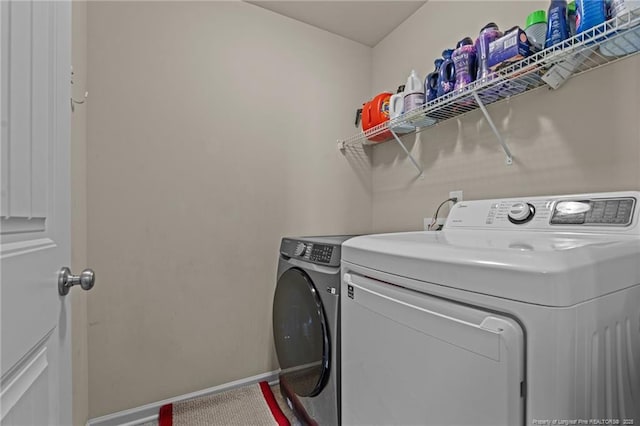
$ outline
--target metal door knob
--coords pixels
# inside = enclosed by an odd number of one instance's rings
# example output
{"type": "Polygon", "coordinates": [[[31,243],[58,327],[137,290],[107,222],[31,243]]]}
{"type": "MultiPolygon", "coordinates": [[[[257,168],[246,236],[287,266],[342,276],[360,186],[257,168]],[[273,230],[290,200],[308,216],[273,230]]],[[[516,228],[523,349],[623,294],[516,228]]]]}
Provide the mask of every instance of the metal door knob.
{"type": "Polygon", "coordinates": [[[68,294],[71,287],[79,284],[83,290],[90,290],[95,284],[95,274],[93,270],[89,269],[83,270],[80,275],[73,275],[68,267],[62,267],[59,272],[58,277],[58,288],[60,296],[64,296],[68,294]]]}

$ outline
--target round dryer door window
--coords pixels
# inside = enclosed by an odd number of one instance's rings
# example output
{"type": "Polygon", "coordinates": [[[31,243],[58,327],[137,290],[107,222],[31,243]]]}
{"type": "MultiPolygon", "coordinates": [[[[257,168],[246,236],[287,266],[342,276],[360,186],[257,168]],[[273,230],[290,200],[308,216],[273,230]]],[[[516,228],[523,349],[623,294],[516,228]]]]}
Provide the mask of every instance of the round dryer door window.
{"type": "Polygon", "coordinates": [[[289,386],[298,396],[315,396],[321,391],[328,377],[329,361],[329,339],[323,307],[316,289],[308,275],[304,271],[294,268],[286,271],[278,281],[274,298],[273,315],[273,326],[276,350],[281,369],[281,374],[289,386]]]}

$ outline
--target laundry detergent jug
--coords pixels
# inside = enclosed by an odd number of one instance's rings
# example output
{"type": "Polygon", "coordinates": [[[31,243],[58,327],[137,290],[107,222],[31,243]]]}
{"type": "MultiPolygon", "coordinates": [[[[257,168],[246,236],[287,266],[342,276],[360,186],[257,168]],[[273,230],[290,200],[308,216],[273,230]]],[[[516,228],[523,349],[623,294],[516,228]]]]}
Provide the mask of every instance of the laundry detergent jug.
{"type": "MultiPolygon", "coordinates": [[[[561,43],[569,38],[569,27],[567,9],[568,8],[566,0],[552,0],[549,7],[547,17],[547,33],[545,43],[545,49],[561,43]]],[[[579,22],[577,24],[579,27],[579,22]]]]}
{"type": "Polygon", "coordinates": [[[405,134],[410,132],[414,130],[415,126],[404,123],[402,124],[394,125],[394,120],[401,116],[404,111],[404,95],[405,87],[406,86],[402,85],[398,87],[396,94],[391,96],[390,101],[389,108],[389,112],[392,128],[396,133],[401,134],[405,134]]]}
{"type": "MultiPolygon", "coordinates": [[[[404,113],[405,113],[424,107],[425,99],[424,87],[421,80],[418,76],[415,70],[412,70],[408,78],[404,93],[404,113]]],[[[435,121],[429,117],[425,117],[419,115],[412,118],[411,124],[416,127],[424,127],[429,126],[435,123],[435,121]]]]}
{"type": "Polygon", "coordinates": [[[458,43],[451,57],[454,63],[455,77],[454,90],[460,90],[475,80],[476,72],[476,50],[473,41],[470,37],[466,37],[458,43]]]}
{"type": "Polygon", "coordinates": [[[606,19],[606,15],[605,0],[576,0],[576,33],[579,34],[589,30],[602,24],[606,19]]]}
{"type": "MultiPolygon", "coordinates": [[[[496,40],[503,36],[497,25],[492,22],[488,22],[481,30],[475,43],[477,55],[477,71],[476,80],[486,83],[494,78],[495,72],[490,69],[488,65],[489,52],[490,44],[496,40]]],[[[499,97],[499,88],[488,88],[481,91],[479,95],[482,101],[486,104],[496,101],[499,97]]]]}
{"type": "MultiPolygon", "coordinates": [[[[370,101],[364,104],[363,103],[361,123],[362,121],[362,130],[366,131],[389,120],[389,113],[390,99],[392,94],[388,92],[384,92],[379,94],[370,101]]],[[[386,131],[378,135],[367,138],[369,140],[375,142],[387,141],[391,136],[390,132],[386,131]]]]}
{"type": "Polygon", "coordinates": [[[434,71],[428,74],[425,80],[425,90],[426,102],[430,102],[437,98],[437,94],[439,74],[439,70],[445,59],[439,58],[434,61],[435,68],[434,71]]]}
{"type": "Polygon", "coordinates": [[[441,66],[439,71],[438,88],[437,96],[440,97],[449,93],[454,90],[455,80],[455,68],[453,60],[451,58],[453,51],[452,49],[446,49],[443,53],[444,60],[441,66]]]}
{"type": "Polygon", "coordinates": [[[423,85],[415,70],[412,70],[408,78],[405,86],[404,95],[404,112],[408,112],[420,107],[424,104],[425,100],[425,95],[423,85]]]}
{"type": "Polygon", "coordinates": [[[492,72],[488,65],[489,47],[492,42],[498,39],[503,35],[496,24],[492,22],[490,22],[482,28],[476,42],[476,46],[478,65],[476,80],[484,80],[491,76],[492,72]]]}

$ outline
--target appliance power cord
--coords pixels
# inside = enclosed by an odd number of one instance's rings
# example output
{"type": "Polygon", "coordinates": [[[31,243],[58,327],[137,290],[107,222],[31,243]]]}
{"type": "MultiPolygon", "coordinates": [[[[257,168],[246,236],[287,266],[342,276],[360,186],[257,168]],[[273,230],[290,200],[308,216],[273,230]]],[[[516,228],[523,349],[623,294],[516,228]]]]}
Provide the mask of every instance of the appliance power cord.
{"type": "Polygon", "coordinates": [[[441,227],[443,226],[438,227],[437,222],[438,215],[440,210],[446,203],[451,202],[454,204],[457,202],[457,198],[453,197],[454,198],[449,198],[443,201],[437,208],[434,215],[433,215],[431,223],[428,226],[428,230],[431,231],[437,231],[443,228],[441,227]]]}

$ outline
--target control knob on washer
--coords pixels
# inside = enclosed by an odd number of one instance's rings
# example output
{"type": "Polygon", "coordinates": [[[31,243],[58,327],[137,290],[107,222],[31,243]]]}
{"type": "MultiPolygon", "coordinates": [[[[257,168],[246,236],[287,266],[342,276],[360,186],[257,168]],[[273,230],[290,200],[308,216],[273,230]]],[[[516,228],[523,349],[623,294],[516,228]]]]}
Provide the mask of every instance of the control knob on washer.
{"type": "Polygon", "coordinates": [[[523,224],[529,221],[533,218],[535,214],[535,210],[534,206],[528,203],[520,202],[511,205],[508,212],[508,217],[509,221],[515,224],[523,224]]]}
{"type": "Polygon", "coordinates": [[[303,256],[305,253],[307,249],[307,248],[306,244],[302,243],[299,243],[295,249],[294,254],[296,256],[303,256]]]}

